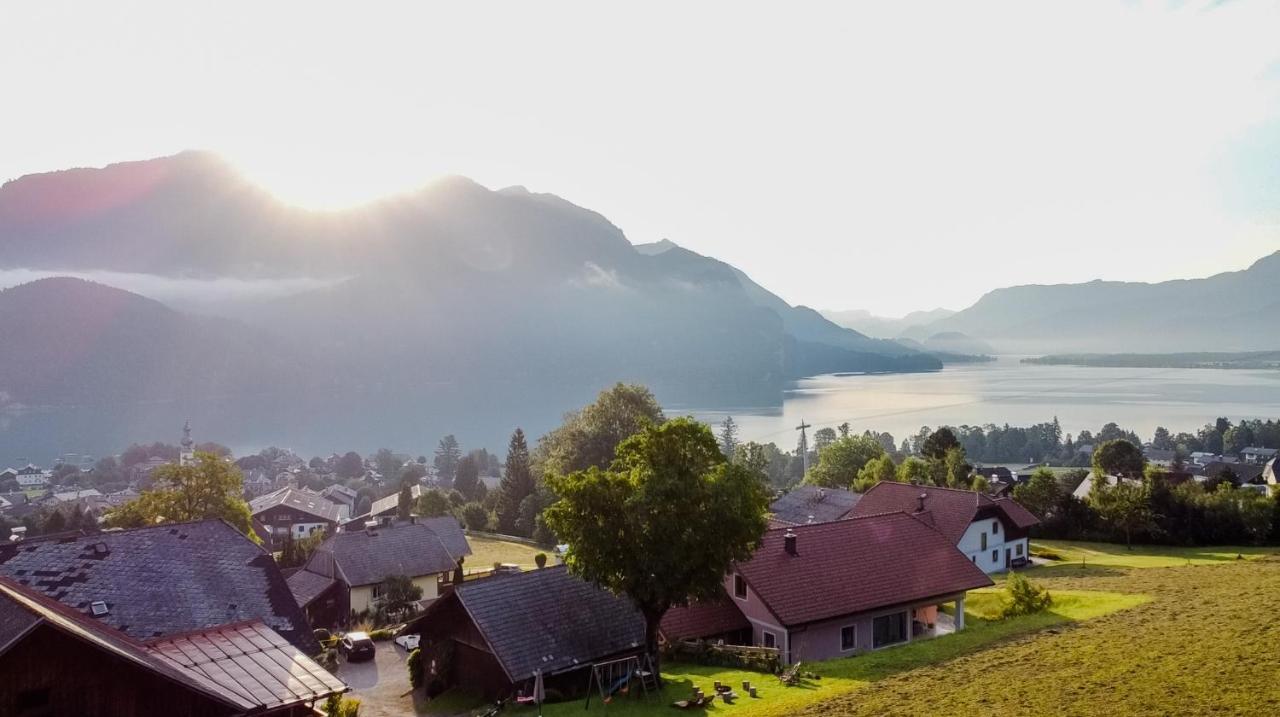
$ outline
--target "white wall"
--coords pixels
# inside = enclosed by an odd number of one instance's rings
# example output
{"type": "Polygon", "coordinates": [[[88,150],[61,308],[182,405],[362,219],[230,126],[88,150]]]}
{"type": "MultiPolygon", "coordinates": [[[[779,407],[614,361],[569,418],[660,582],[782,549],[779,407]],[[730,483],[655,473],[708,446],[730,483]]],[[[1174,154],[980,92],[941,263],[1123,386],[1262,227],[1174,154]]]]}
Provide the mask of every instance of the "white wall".
{"type": "Polygon", "coordinates": [[[1026,537],[1006,542],[1006,527],[993,517],[972,522],[957,545],[958,549],[981,569],[988,573],[999,572],[1005,570],[1005,549],[1011,550],[1011,560],[1029,557],[1029,544],[1026,537]],[[982,534],[986,533],[986,549],[982,549],[982,534]],[[1019,545],[1022,552],[1018,553],[1019,545]]]}

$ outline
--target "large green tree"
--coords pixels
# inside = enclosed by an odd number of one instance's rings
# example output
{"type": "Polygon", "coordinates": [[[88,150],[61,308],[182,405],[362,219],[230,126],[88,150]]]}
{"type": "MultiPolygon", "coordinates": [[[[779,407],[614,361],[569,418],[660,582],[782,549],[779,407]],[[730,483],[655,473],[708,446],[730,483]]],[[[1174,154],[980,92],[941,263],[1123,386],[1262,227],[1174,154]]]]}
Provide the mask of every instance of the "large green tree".
{"type": "Polygon", "coordinates": [[[650,425],[618,446],[616,460],[608,471],[597,467],[549,478],[558,500],[543,513],[546,523],[570,547],[566,559],[571,573],[631,599],[646,621],[646,646],[656,660],[658,627],[668,609],[695,599],[712,599],[722,594],[724,577],[734,562],[749,559],[765,531],[768,497],[759,480],[746,467],[726,461],[710,428],[691,419],[679,418],[658,426],[650,425]]]}
{"type": "Polygon", "coordinates": [[[454,479],[457,467],[462,458],[462,453],[460,445],[455,436],[451,434],[441,439],[435,453],[433,463],[437,472],[437,477],[445,486],[451,486],[454,479]]]}
{"type": "Polygon", "coordinates": [[[223,519],[254,540],[259,541],[252,528],[252,520],[248,504],[243,499],[243,475],[234,464],[211,453],[196,452],[194,465],[167,464],[152,471],[153,488],[144,492],[136,499],[120,506],[105,517],[108,527],[129,527],[210,519],[223,519]]]}
{"type": "Polygon", "coordinates": [[[529,450],[523,429],[516,428],[510,439],[497,501],[496,512],[499,533],[514,534],[517,529],[521,502],[536,489],[530,462],[529,450]]]}
{"type": "Polygon", "coordinates": [[[1013,493],[1015,499],[1032,513],[1045,521],[1061,502],[1063,491],[1054,473],[1046,468],[1039,468],[1033,472],[1029,480],[1015,487],[1013,493]]]}
{"type": "Polygon", "coordinates": [[[619,383],[609,389],[601,392],[593,403],[580,410],[566,415],[563,424],[546,435],[539,442],[535,461],[542,474],[566,474],[592,467],[607,468],[612,463],[618,444],[647,427],[663,423],[664,415],[654,395],[644,386],[619,383]]]}
{"type": "Polygon", "coordinates": [[[883,447],[873,438],[866,436],[852,436],[836,440],[828,445],[819,453],[818,464],[810,470],[804,482],[820,486],[846,488],[852,487],[860,472],[870,461],[880,458],[884,453],[883,447]]]}
{"type": "Polygon", "coordinates": [[[1093,507],[1110,526],[1124,534],[1127,547],[1132,547],[1132,533],[1150,528],[1154,518],[1152,511],[1148,486],[1144,481],[1122,480],[1114,485],[1108,485],[1101,476],[1097,476],[1090,493],[1090,502],[1093,507]]]}
{"type": "Polygon", "coordinates": [[[1141,478],[1144,474],[1146,461],[1141,449],[1127,439],[1113,439],[1103,443],[1095,449],[1092,459],[1092,466],[1096,474],[1141,478]]]}

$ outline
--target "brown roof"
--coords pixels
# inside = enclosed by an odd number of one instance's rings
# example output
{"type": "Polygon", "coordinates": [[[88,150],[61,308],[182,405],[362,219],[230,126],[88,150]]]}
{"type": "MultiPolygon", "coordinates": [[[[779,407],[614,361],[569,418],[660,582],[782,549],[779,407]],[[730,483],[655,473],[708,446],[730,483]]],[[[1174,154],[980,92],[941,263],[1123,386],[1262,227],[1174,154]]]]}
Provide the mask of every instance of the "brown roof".
{"type": "Polygon", "coordinates": [[[228,626],[190,635],[169,638],[147,645],[97,620],[15,582],[0,577],[0,615],[7,615],[10,623],[25,612],[21,634],[12,634],[0,647],[0,654],[37,626],[43,623],[163,677],[240,710],[253,711],[306,704],[348,689],[345,685],[260,621],[228,626]]]}
{"type": "Polygon", "coordinates": [[[725,594],[717,600],[695,602],[686,607],[672,607],[661,620],[660,630],[667,640],[695,639],[721,635],[750,627],[750,623],[740,611],[725,594]]]}
{"type": "Polygon", "coordinates": [[[298,704],[309,704],[333,694],[346,692],[347,686],[259,620],[150,642],[150,649],[168,658],[189,671],[196,672],[228,691],[256,705],[269,709],[298,704]]]}
{"type": "Polygon", "coordinates": [[[925,495],[924,509],[930,514],[934,527],[954,543],[958,543],[971,522],[980,517],[978,511],[1003,513],[1011,525],[1025,529],[1040,522],[1031,513],[1011,499],[995,499],[974,491],[909,484],[885,481],[870,488],[854,508],[851,515],[857,517],[897,511],[911,514],[918,510],[920,496],[925,495]]]}
{"type": "Polygon", "coordinates": [[[767,530],[755,555],[735,568],[783,625],[793,626],[923,599],[947,595],[992,585],[992,581],[963,555],[945,536],[905,513],[898,512],[825,523],[767,530]],[[797,536],[797,555],[789,555],[784,548],[784,536],[789,530],[797,536]]]}

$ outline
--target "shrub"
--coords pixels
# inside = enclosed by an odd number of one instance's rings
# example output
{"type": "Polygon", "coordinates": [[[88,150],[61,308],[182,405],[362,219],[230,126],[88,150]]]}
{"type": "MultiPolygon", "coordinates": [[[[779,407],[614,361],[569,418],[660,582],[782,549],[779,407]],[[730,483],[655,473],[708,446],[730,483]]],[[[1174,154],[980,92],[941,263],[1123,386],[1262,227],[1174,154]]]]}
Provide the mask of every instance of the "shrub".
{"type": "Polygon", "coordinates": [[[331,648],[323,650],[316,659],[319,664],[325,669],[332,673],[336,674],[339,665],[338,650],[331,648]]]}
{"type": "Polygon", "coordinates": [[[1060,554],[1050,549],[1044,548],[1036,548],[1030,551],[1032,556],[1052,561],[1060,561],[1064,558],[1060,554]]]}
{"type": "Polygon", "coordinates": [[[534,561],[536,565],[539,569],[544,568],[547,562],[548,556],[544,553],[540,552],[535,555],[534,561]]]}
{"type": "Polygon", "coordinates": [[[412,651],[409,655],[406,662],[411,686],[415,689],[421,687],[424,677],[422,666],[422,653],[420,647],[412,651]]]}
{"type": "Polygon", "coordinates": [[[1021,575],[1010,572],[1006,586],[1007,597],[1001,612],[1001,617],[1009,617],[1034,614],[1046,610],[1052,603],[1052,599],[1048,591],[1042,587],[1034,584],[1021,575]]]}
{"type": "Polygon", "coordinates": [[[325,713],[326,717],[358,717],[359,708],[361,703],[359,699],[344,697],[340,695],[331,695],[325,705],[325,713]]]}
{"type": "Polygon", "coordinates": [[[369,631],[369,636],[372,640],[379,641],[385,641],[390,640],[395,636],[392,630],[383,628],[385,629],[376,629],[370,632],[369,631]]]}

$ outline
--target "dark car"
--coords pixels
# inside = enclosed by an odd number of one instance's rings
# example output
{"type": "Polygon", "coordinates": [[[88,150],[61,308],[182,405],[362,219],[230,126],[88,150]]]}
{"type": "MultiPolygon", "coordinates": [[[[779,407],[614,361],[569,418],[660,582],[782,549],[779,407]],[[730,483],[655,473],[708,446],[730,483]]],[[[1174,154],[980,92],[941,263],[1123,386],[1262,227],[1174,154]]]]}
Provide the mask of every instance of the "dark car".
{"type": "Polygon", "coordinates": [[[375,644],[366,632],[350,632],[343,636],[339,644],[340,651],[345,654],[348,661],[352,662],[373,659],[375,655],[375,644]]]}

